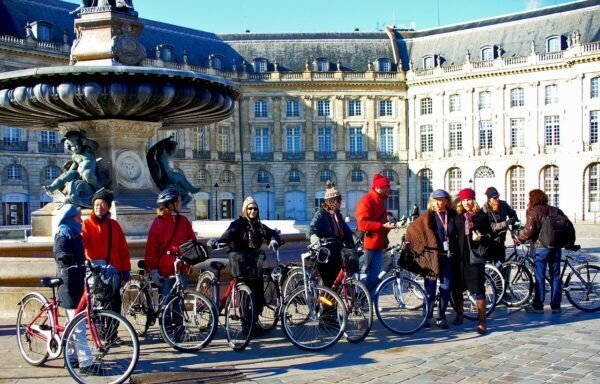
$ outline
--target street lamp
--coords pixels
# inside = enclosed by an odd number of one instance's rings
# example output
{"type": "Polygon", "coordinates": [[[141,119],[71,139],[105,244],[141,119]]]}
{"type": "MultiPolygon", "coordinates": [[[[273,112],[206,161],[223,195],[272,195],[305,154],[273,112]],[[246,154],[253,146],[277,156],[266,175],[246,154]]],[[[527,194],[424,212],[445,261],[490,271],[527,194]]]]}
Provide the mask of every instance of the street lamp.
{"type": "Polygon", "coordinates": [[[270,184],[268,184],[266,185],[267,193],[267,220],[269,219],[270,215],[269,195],[270,184]]]}
{"type": "Polygon", "coordinates": [[[215,194],[215,220],[219,220],[218,213],[218,187],[219,187],[218,183],[216,183],[214,184],[215,194]]]}

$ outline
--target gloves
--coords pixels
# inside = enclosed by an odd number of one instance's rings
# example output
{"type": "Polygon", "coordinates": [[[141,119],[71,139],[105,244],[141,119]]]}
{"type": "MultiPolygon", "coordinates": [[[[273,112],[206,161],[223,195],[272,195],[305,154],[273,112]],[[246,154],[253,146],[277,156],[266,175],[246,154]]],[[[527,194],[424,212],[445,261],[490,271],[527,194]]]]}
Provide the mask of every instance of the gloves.
{"type": "Polygon", "coordinates": [[[152,269],[150,273],[150,278],[154,284],[158,287],[161,287],[162,285],[161,276],[158,271],[157,269],[152,269]]]}
{"type": "Polygon", "coordinates": [[[214,249],[218,248],[218,243],[216,239],[209,239],[206,244],[209,248],[214,249]]]}
{"type": "Polygon", "coordinates": [[[268,248],[272,250],[272,251],[276,251],[279,246],[279,243],[275,240],[271,240],[268,246],[268,248]]]}
{"type": "Polygon", "coordinates": [[[510,225],[514,225],[517,220],[516,218],[510,218],[506,220],[507,226],[510,225]]]}
{"type": "Polygon", "coordinates": [[[319,245],[320,241],[319,237],[315,234],[312,234],[310,237],[310,244],[311,246],[315,246],[319,245]]]}

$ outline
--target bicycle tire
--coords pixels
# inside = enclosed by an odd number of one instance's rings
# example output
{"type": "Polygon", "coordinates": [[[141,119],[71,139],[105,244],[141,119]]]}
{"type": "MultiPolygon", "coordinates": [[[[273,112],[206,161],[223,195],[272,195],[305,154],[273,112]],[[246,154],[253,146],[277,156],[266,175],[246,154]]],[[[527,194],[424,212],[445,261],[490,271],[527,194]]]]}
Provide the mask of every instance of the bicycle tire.
{"type": "Polygon", "coordinates": [[[304,350],[313,351],[318,351],[326,349],[334,345],[342,336],[345,330],[347,315],[346,309],[339,295],[329,288],[323,286],[309,287],[309,295],[307,299],[304,286],[298,288],[286,299],[281,315],[281,324],[283,332],[291,343],[304,350]]]}
{"type": "Polygon", "coordinates": [[[205,271],[200,274],[196,287],[196,291],[199,292],[211,300],[211,302],[215,303],[213,291],[213,284],[216,280],[216,277],[214,273],[210,271],[205,271]]]}
{"type": "MultiPolygon", "coordinates": [[[[484,279],[485,277],[484,285],[486,305],[486,317],[490,316],[496,306],[496,287],[494,281],[490,275],[484,272],[484,279]]],[[[463,293],[463,317],[470,320],[478,320],[478,315],[475,296],[471,294],[467,289],[463,293]]],[[[456,312],[456,305],[452,294],[450,300],[452,307],[456,312]]]]}
{"type": "Polygon", "coordinates": [[[304,270],[300,267],[294,267],[289,270],[287,275],[284,281],[282,291],[282,295],[284,299],[288,297],[293,292],[298,288],[304,284],[304,270]]]}
{"type": "Polygon", "coordinates": [[[135,370],[139,357],[139,343],[136,332],[131,324],[122,316],[116,312],[105,310],[92,310],[91,317],[92,327],[88,326],[86,311],[80,313],[71,320],[64,333],[63,344],[65,366],[71,376],[76,382],[84,384],[95,383],[112,383],[119,384],[125,382],[135,370]],[[73,362],[78,362],[76,367],[73,362]],[[96,343],[100,343],[100,348],[96,343]]]}
{"type": "Polygon", "coordinates": [[[519,307],[529,303],[533,293],[533,278],[529,269],[519,262],[511,262],[502,263],[500,269],[506,281],[506,287],[502,302],[509,307],[519,307]]]}
{"type": "Polygon", "coordinates": [[[492,278],[496,286],[496,305],[500,304],[505,293],[506,287],[506,282],[504,277],[499,268],[492,264],[486,263],[485,266],[485,272],[489,274],[492,278]]]}
{"type": "Polygon", "coordinates": [[[198,292],[194,291],[185,291],[181,296],[177,295],[169,300],[161,314],[160,321],[160,329],[162,337],[166,343],[178,351],[187,352],[199,350],[205,347],[211,342],[215,335],[218,327],[218,317],[216,309],[210,299],[198,292]]]}
{"type": "Polygon", "coordinates": [[[142,288],[140,281],[130,280],[125,285],[122,290],[122,308],[121,313],[132,325],[139,336],[144,336],[149,328],[154,319],[154,311],[151,304],[152,303],[149,292],[142,288]]]}
{"type": "Polygon", "coordinates": [[[247,347],[251,339],[255,325],[256,317],[256,303],[254,295],[249,287],[244,283],[237,283],[228,298],[225,309],[225,332],[228,343],[234,351],[242,351],[247,347]]]}
{"type": "Polygon", "coordinates": [[[354,343],[358,343],[364,340],[368,335],[372,326],[373,320],[373,305],[371,297],[365,285],[361,282],[352,278],[347,278],[343,286],[342,284],[338,290],[338,293],[342,299],[347,311],[347,320],[344,335],[349,342],[354,343]],[[344,285],[346,294],[344,295],[344,285]]]}
{"type": "Polygon", "coordinates": [[[379,284],[375,296],[375,312],[380,322],[390,331],[399,335],[407,335],[415,333],[425,325],[429,308],[429,304],[426,298],[427,296],[423,287],[414,281],[410,279],[402,277],[390,276],[379,284]]]}
{"type": "Polygon", "coordinates": [[[571,271],[566,280],[564,286],[564,291],[569,302],[578,309],[585,312],[594,312],[600,309],[600,267],[596,265],[588,265],[585,264],[575,267],[575,271],[571,271]],[[581,280],[575,273],[576,270],[581,275],[581,280]],[[582,303],[590,303],[585,305],[582,303]]]}
{"type": "Polygon", "coordinates": [[[44,314],[37,317],[48,303],[48,299],[41,294],[36,292],[31,292],[24,296],[20,303],[16,323],[16,333],[19,350],[22,356],[27,363],[33,366],[40,366],[44,364],[49,357],[47,342],[48,338],[42,331],[49,329],[45,332],[48,332],[55,327],[52,313],[50,309],[46,309],[44,314]]]}
{"type": "Polygon", "coordinates": [[[256,324],[262,331],[267,332],[273,329],[276,325],[278,321],[281,304],[281,301],[276,284],[271,278],[270,276],[264,275],[264,304],[261,313],[259,313],[256,324]]]}

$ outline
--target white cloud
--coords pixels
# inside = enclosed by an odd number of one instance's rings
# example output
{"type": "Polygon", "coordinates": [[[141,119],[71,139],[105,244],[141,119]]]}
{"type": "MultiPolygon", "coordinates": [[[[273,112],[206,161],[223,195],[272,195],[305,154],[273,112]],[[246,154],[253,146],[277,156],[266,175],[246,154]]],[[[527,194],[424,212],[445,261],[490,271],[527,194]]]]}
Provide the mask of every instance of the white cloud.
{"type": "Polygon", "coordinates": [[[525,0],[525,10],[527,11],[537,9],[541,7],[542,5],[542,1],[540,0],[525,0]]]}

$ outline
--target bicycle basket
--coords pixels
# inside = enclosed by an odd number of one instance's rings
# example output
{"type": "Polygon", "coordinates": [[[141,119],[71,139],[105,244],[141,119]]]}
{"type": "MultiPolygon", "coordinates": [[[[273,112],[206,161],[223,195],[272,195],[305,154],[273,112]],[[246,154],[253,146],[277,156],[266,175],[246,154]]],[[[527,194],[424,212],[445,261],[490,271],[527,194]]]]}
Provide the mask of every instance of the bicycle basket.
{"type": "Polygon", "coordinates": [[[193,265],[197,264],[208,259],[208,254],[204,246],[199,242],[195,240],[189,240],[179,246],[181,253],[181,258],[184,262],[188,264],[193,265]]]}
{"type": "Polygon", "coordinates": [[[91,291],[95,299],[102,303],[110,303],[116,294],[119,294],[120,282],[120,277],[118,272],[112,265],[103,265],[98,271],[93,274],[93,281],[91,291]]]}
{"type": "Polygon", "coordinates": [[[231,276],[237,278],[239,277],[251,280],[257,279],[262,277],[262,266],[265,259],[264,253],[260,252],[250,252],[246,253],[230,252],[228,256],[229,256],[231,276]]]}
{"type": "Polygon", "coordinates": [[[359,258],[358,253],[351,249],[344,248],[341,252],[344,263],[345,264],[349,274],[354,274],[359,272],[360,268],[359,258]]]}
{"type": "Polygon", "coordinates": [[[398,257],[398,262],[397,260],[398,267],[402,268],[406,270],[410,270],[413,266],[415,263],[415,253],[409,250],[401,250],[401,251],[398,257]]]}

